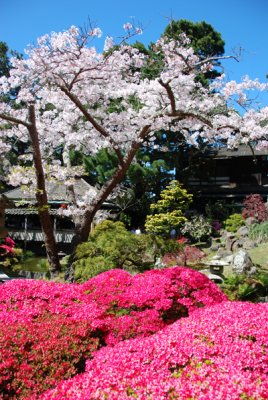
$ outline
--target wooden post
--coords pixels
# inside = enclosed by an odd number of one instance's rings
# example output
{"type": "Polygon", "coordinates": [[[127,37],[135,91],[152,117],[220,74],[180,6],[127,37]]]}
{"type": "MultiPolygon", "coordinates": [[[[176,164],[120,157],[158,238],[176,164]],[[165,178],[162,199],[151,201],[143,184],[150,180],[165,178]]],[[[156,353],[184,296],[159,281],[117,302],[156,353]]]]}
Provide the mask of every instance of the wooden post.
{"type": "Polygon", "coordinates": [[[0,238],[4,238],[8,236],[8,231],[5,226],[5,210],[7,207],[7,206],[11,204],[7,198],[3,195],[0,195],[0,238]]]}
{"type": "Polygon", "coordinates": [[[53,227],[54,234],[56,242],[57,242],[56,236],[57,232],[57,221],[56,216],[54,216],[53,227]]]}
{"type": "Polygon", "coordinates": [[[24,251],[28,250],[27,249],[27,239],[28,223],[28,219],[27,215],[25,215],[24,224],[24,251]]]}

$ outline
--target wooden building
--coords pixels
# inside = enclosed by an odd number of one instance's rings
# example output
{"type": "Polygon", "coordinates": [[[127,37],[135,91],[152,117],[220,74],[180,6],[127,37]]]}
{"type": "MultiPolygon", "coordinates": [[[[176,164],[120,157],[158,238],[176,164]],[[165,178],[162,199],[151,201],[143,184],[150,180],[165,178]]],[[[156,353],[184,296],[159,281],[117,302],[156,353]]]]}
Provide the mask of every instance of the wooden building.
{"type": "Polygon", "coordinates": [[[237,202],[241,202],[248,194],[260,194],[267,202],[268,190],[268,149],[264,149],[260,151],[254,150],[254,153],[249,146],[242,145],[235,149],[227,149],[223,147],[218,149],[212,148],[203,153],[200,162],[198,170],[188,180],[188,189],[195,193],[198,198],[206,201],[207,199],[222,200],[226,200],[231,199],[237,202]]]}
{"type": "MultiPolygon", "coordinates": [[[[5,225],[10,236],[16,241],[24,243],[24,248],[29,248],[29,243],[35,243],[35,249],[41,246],[44,241],[44,237],[39,220],[36,204],[36,200],[34,194],[28,191],[24,191],[19,187],[5,192],[4,195],[9,201],[5,211],[5,225]]],[[[53,222],[55,238],[58,245],[61,250],[65,250],[71,242],[74,234],[74,224],[70,218],[62,216],[61,209],[65,208],[72,202],[65,185],[49,181],[47,185],[48,201],[50,207],[49,211],[53,222]]],[[[89,191],[94,193],[96,189],[90,185],[83,179],[77,179],[74,186],[75,197],[79,200],[89,191]]],[[[104,203],[103,209],[110,210],[114,207],[109,203],[104,203]]]]}

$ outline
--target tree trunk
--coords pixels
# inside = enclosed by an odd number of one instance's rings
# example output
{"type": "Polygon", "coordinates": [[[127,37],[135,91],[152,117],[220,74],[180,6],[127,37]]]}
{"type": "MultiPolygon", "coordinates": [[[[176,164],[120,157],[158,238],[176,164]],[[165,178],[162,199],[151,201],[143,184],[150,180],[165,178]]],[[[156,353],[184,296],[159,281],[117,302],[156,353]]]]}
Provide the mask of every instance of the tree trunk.
{"type": "Polygon", "coordinates": [[[46,189],[45,184],[45,179],[42,162],[41,155],[38,133],[36,126],[35,115],[35,110],[33,104],[29,108],[29,117],[30,125],[28,129],[32,144],[33,148],[33,160],[35,169],[37,186],[36,191],[36,198],[38,206],[38,212],[40,221],[44,236],[45,245],[49,266],[49,270],[52,278],[56,276],[60,271],[60,264],[59,260],[57,247],[55,238],[54,233],[52,221],[49,213],[49,209],[46,189]]]}
{"type": "MultiPolygon", "coordinates": [[[[122,181],[141,144],[142,140],[133,143],[131,148],[125,157],[122,163],[120,164],[115,172],[113,177],[103,186],[98,195],[94,200],[92,204],[88,207],[83,216],[81,224],[76,227],[76,231],[71,244],[71,254],[68,261],[66,269],[65,278],[67,282],[74,282],[74,268],[73,264],[75,256],[75,251],[77,246],[83,242],[87,242],[93,220],[97,212],[100,208],[103,203],[108,197],[116,186],[122,181]]],[[[149,131],[150,126],[144,126],[140,133],[140,138],[143,139],[149,131]]]]}
{"type": "Polygon", "coordinates": [[[127,167],[123,169],[120,166],[110,181],[106,183],[100,191],[98,195],[94,200],[92,204],[87,208],[80,223],[76,224],[75,233],[71,243],[71,254],[68,260],[65,275],[65,280],[68,282],[74,282],[74,268],[73,264],[75,256],[75,252],[78,245],[82,243],[87,241],[95,215],[114,188],[120,183],[126,173],[127,167]]]}

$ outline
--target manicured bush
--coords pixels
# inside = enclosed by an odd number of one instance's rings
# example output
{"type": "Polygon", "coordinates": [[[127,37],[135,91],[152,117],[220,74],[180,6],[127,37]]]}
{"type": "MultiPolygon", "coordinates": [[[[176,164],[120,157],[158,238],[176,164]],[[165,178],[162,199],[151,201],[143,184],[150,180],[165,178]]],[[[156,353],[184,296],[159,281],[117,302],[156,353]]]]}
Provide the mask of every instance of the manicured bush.
{"type": "Polygon", "coordinates": [[[62,315],[44,315],[29,322],[25,322],[1,323],[0,338],[1,355],[0,356],[0,392],[3,399],[9,399],[28,398],[32,393],[37,394],[47,389],[52,387],[61,380],[72,377],[78,373],[84,372],[85,368],[85,361],[91,357],[93,351],[97,350],[99,342],[98,338],[93,337],[91,323],[86,321],[71,320],[62,315]]]}
{"type": "Polygon", "coordinates": [[[211,222],[206,219],[203,215],[197,215],[192,217],[189,221],[185,222],[181,230],[181,233],[187,237],[194,243],[195,243],[208,240],[212,232],[212,229],[211,222]]]}
{"type": "Polygon", "coordinates": [[[245,225],[245,222],[241,214],[236,213],[231,215],[224,221],[224,226],[226,230],[230,232],[235,233],[239,230],[238,229],[244,225],[245,225]]]}
{"type": "Polygon", "coordinates": [[[2,350],[0,356],[0,399],[7,399],[39,399],[40,393],[53,386],[62,380],[84,371],[86,360],[90,359],[94,351],[100,346],[114,345],[125,339],[149,336],[180,318],[185,317],[201,307],[225,301],[226,297],[215,284],[199,272],[181,267],[154,270],[132,276],[128,272],[121,270],[112,270],[101,274],[82,284],[67,284],[30,280],[12,280],[0,286],[0,345],[2,350]]]}
{"type": "Polygon", "coordinates": [[[186,189],[183,188],[182,184],[175,180],[174,180],[160,193],[160,199],[155,203],[151,204],[150,209],[152,215],[148,215],[146,219],[145,225],[146,231],[151,233],[158,234],[163,234],[168,236],[171,230],[174,229],[178,230],[187,220],[185,216],[185,211],[188,210],[189,206],[192,201],[192,194],[189,194],[186,189]]]}
{"type": "Polygon", "coordinates": [[[225,302],[220,304],[199,310],[150,337],[137,339],[121,343],[112,348],[103,348],[95,353],[93,360],[87,361],[86,372],[71,379],[61,383],[55,389],[40,396],[40,400],[65,399],[73,400],[80,399],[107,399],[111,400],[136,399],[143,400],[148,399],[187,400],[191,399],[206,400],[243,400],[265,400],[268,396],[268,358],[267,354],[268,344],[268,316],[266,304],[257,304],[233,302],[225,302]]]}
{"type": "Polygon", "coordinates": [[[263,199],[261,195],[257,194],[252,194],[248,196],[247,195],[243,203],[242,217],[245,219],[249,217],[254,217],[258,222],[262,222],[267,220],[268,218],[268,212],[263,199]]]}
{"type": "MultiPolygon", "coordinates": [[[[115,263],[112,261],[101,255],[97,256],[93,256],[77,260],[74,264],[75,266],[75,278],[76,282],[83,282],[101,273],[109,270],[115,268],[115,263]]],[[[87,246],[82,246],[85,247],[87,246]]]]}
{"type": "Polygon", "coordinates": [[[126,229],[122,222],[113,222],[107,220],[96,226],[94,230],[89,236],[88,242],[82,244],[77,247],[74,264],[75,268],[75,278],[77,282],[83,282],[102,272],[115,268],[121,268],[137,272],[153,268],[157,258],[169,251],[180,247],[174,240],[170,240],[152,235],[135,235],[126,229]]]}

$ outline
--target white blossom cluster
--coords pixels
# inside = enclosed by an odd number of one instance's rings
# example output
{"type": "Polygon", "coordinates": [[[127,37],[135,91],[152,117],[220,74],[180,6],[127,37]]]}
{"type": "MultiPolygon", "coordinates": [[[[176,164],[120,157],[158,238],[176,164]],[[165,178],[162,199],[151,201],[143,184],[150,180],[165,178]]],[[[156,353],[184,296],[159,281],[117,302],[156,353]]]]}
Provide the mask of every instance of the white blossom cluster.
{"type": "MultiPolygon", "coordinates": [[[[0,78],[0,95],[7,93],[12,89],[19,89],[16,101],[21,106],[15,109],[6,103],[0,103],[0,120],[8,121],[13,125],[10,129],[0,130],[0,155],[10,150],[9,138],[13,138],[26,143],[29,139],[29,105],[34,105],[35,109],[36,126],[43,158],[53,159],[56,149],[60,146],[66,150],[73,149],[78,150],[86,154],[94,154],[104,147],[114,149],[120,162],[130,157],[136,147],[146,139],[154,140],[153,133],[161,129],[181,131],[189,143],[196,144],[200,136],[209,142],[225,140],[229,146],[255,141],[259,147],[268,146],[268,107],[258,110],[251,109],[240,115],[233,108],[227,109],[228,103],[233,97],[244,105],[247,99],[246,92],[254,90],[267,90],[267,85],[246,77],[241,83],[224,81],[224,77],[219,78],[208,88],[202,87],[195,78],[201,70],[196,68],[200,61],[189,44],[188,39],[182,34],[179,41],[167,41],[164,37],[155,44],[154,52],[161,54],[163,67],[159,76],[153,79],[143,79],[141,71],[147,60],[145,55],[138,50],[124,43],[107,53],[99,53],[94,46],[88,44],[87,39],[100,37],[101,31],[98,27],[90,31],[87,38],[75,26],[66,31],[43,36],[39,39],[36,47],[29,47],[26,60],[13,59],[9,78],[5,77],[0,78]]],[[[62,164],[50,161],[47,167],[51,177],[67,183],[84,171],[67,168],[62,164]]],[[[18,168],[10,171],[10,181],[13,185],[34,182],[33,174],[23,172],[18,168]]],[[[113,37],[107,37],[105,43],[105,52],[115,45],[113,37]]],[[[128,22],[124,27],[127,32],[137,29],[128,22]]],[[[209,60],[201,66],[204,71],[212,68],[209,60]]]]}

